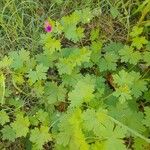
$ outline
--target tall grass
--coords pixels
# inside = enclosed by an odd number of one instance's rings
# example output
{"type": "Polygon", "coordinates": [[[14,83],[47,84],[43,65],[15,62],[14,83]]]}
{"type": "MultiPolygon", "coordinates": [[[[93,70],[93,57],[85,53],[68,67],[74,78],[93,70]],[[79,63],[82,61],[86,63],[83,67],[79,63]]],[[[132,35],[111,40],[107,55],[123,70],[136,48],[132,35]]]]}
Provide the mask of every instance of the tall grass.
{"type": "MultiPolygon", "coordinates": [[[[106,38],[111,39],[115,37],[120,27],[123,32],[122,34],[128,34],[130,30],[131,26],[135,24],[140,13],[144,16],[139,19],[140,23],[143,23],[143,18],[150,12],[144,9],[147,5],[148,0],[143,1],[137,0],[130,0],[126,1],[122,0],[79,0],[75,1],[69,0],[1,0],[0,3],[0,48],[1,46],[0,53],[1,57],[9,51],[18,50],[22,48],[28,49],[32,52],[36,52],[39,51],[39,36],[42,31],[43,33],[43,24],[44,20],[48,17],[55,18],[60,18],[65,15],[77,9],[82,9],[86,7],[90,7],[93,9],[98,9],[97,13],[102,16],[95,22],[102,25],[101,27],[106,25],[103,25],[103,20],[107,25],[111,26],[113,22],[114,26],[116,26],[116,22],[120,24],[112,31],[110,30],[111,35],[106,38]],[[110,9],[115,8],[118,12],[116,18],[112,17],[110,9]],[[137,5],[142,6],[139,8],[137,8],[137,5]],[[141,11],[146,11],[146,14],[141,11]],[[114,22],[114,18],[115,20],[115,25],[114,22]]],[[[101,29],[105,32],[104,28],[101,29]]],[[[127,36],[121,35],[126,38],[127,36]]]]}

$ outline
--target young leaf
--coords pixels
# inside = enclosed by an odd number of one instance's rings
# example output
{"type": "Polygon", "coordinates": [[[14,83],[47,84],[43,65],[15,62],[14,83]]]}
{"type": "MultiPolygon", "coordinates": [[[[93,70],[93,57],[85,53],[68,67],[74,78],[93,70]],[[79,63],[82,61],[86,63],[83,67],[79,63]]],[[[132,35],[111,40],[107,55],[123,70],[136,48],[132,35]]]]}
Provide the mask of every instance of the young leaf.
{"type": "Polygon", "coordinates": [[[14,74],[12,77],[12,79],[15,83],[19,85],[23,85],[24,81],[25,83],[24,76],[21,74],[14,74]]]}
{"type": "Polygon", "coordinates": [[[82,40],[80,39],[84,38],[85,34],[84,36],[84,28],[79,27],[76,29],[77,35],[77,39],[78,37],[77,41],[82,40]]]}
{"type": "Polygon", "coordinates": [[[42,35],[42,38],[41,42],[43,43],[44,47],[43,46],[44,51],[44,54],[50,56],[51,55],[56,51],[60,51],[61,49],[61,44],[60,40],[58,40],[54,38],[48,33],[44,35],[42,35]]]}
{"type": "Polygon", "coordinates": [[[4,56],[4,57],[0,62],[0,68],[3,68],[4,69],[8,67],[12,64],[12,59],[6,56],[4,56]]]}
{"type": "Polygon", "coordinates": [[[148,42],[145,37],[136,37],[132,39],[132,45],[131,46],[135,47],[140,50],[143,46],[144,45],[148,43],[148,42]]]}
{"type": "Polygon", "coordinates": [[[92,29],[90,33],[90,40],[93,41],[97,40],[99,36],[99,31],[100,33],[99,29],[92,29]]]}
{"type": "Polygon", "coordinates": [[[131,33],[130,34],[131,37],[136,37],[142,34],[143,30],[143,27],[134,26],[131,33]]]}

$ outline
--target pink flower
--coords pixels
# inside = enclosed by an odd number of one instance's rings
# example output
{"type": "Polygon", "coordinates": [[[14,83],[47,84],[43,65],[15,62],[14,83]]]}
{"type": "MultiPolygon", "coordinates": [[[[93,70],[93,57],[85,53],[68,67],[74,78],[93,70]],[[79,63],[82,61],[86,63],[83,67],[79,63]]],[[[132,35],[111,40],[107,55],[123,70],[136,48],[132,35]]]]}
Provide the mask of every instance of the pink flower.
{"type": "Polygon", "coordinates": [[[45,21],[44,26],[46,32],[51,32],[52,31],[52,27],[50,23],[48,22],[50,21],[45,21]]]}

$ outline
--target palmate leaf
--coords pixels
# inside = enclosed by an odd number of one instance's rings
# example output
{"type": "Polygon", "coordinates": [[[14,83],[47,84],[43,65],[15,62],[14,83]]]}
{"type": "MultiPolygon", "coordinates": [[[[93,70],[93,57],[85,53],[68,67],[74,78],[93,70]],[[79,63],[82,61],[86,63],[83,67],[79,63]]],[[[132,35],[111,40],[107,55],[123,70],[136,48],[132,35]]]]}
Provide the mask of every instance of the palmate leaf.
{"type": "Polygon", "coordinates": [[[71,137],[71,133],[69,129],[69,133],[67,132],[61,132],[57,135],[56,139],[57,141],[57,145],[58,145],[62,146],[66,148],[69,143],[71,137]],[[64,139],[64,137],[65,137],[65,138],[64,139]]]}
{"type": "Polygon", "coordinates": [[[68,30],[67,28],[67,31],[63,31],[65,32],[65,36],[70,40],[76,43],[77,42],[83,38],[84,36],[84,28],[78,27],[79,28],[73,27],[71,28],[70,26],[68,30]]]}
{"type": "Polygon", "coordinates": [[[36,113],[36,115],[35,116],[38,121],[42,123],[42,125],[49,125],[50,121],[50,120],[48,112],[45,111],[41,109],[39,109],[36,113]]]}
{"type": "Polygon", "coordinates": [[[132,99],[131,92],[129,88],[127,87],[129,86],[121,86],[117,88],[116,89],[116,90],[113,94],[113,96],[118,97],[120,102],[123,103],[127,100],[128,100],[132,99]]]}
{"type": "Polygon", "coordinates": [[[103,48],[105,52],[110,52],[115,54],[118,55],[118,53],[124,46],[122,43],[118,42],[111,42],[108,44],[103,48]]]}
{"type": "Polygon", "coordinates": [[[90,39],[92,42],[98,39],[99,38],[99,34],[100,30],[98,29],[92,29],[90,33],[90,39]]]}
{"type": "Polygon", "coordinates": [[[94,109],[87,109],[87,110],[83,112],[82,116],[83,122],[83,129],[87,131],[91,131],[93,132],[95,136],[101,137],[102,135],[102,130],[105,130],[105,125],[103,123],[105,122],[101,122],[98,117],[99,115],[101,119],[107,121],[107,117],[106,115],[101,113],[102,114],[97,113],[94,109]]]}
{"type": "Polygon", "coordinates": [[[119,16],[120,13],[119,12],[117,8],[118,7],[111,6],[110,11],[111,14],[114,19],[119,16]]]}
{"type": "Polygon", "coordinates": [[[99,137],[99,141],[101,141],[101,142],[94,144],[93,144],[91,149],[95,147],[96,149],[100,149],[109,150],[110,148],[115,150],[116,149],[121,149],[125,150],[125,145],[123,144],[123,140],[120,138],[124,138],[126,133],[126,130],[118,126],[114,127],[114,123],[111,121],[107,115],[107,114],[106,110],[99,110],[96,112],[95,110],[89,109],[83,113],[83,127],[84,129],[89,131],[93,131],[96,136],[95,138],[93,137],[93,141],[96,138],[97,140],[99,137]]]}
{"type": "Polygon", "coordinates": [[[71,138],[70,144],[69,145],[70,149],[75,150],[88,150],[89,148],[88,149],[89,146],[87,142],[85,141],[85,137],[80,127],[81,126],[75,126],[75,129],[73,133],[74,134],[71,138]]]}
{"type": "Polygon", "coordinates": [[[2,136],[3,140],[8,140],[12,142],[14,142],[16,137],[15,131],[12,129],[13,128],[8,125],[5,125],[1,131],[2,132],[2,136]]]}
{"type": "Polygon", "coordinates": [[[150,148],[150,144],[143,140],[144,139],[139,138],[135,138],[134,141],[133,148],[136,150],[149,150],[150,148]]]}
{"type": "Polygon", "coordinates": [[[134,77],[125,71],[124,70],[120,70],[122,71],[119,71],[119,73],[114,75],[113,76],[114,81],[113,81],[117,86],[117,88],[116,88],[114,93],[112,94],[116,97],[118,97],[120,102],[122,103],[126,101],[127,100],[128,100],[132,99],[130,86],[131,87],[133,85],[134,77]]]}
{"type": "Polygon", "coordinates": [[[146,80],[142,79],[141,80],[141,76],[140,73],[132,71],[131,73],[130,71],[130,75],[134,77],[134,82],[131,88],[131,91],[135,98],[137,98],[142,95],[143,92],[147,90],[147,85],[146,87],[147,84],[146,80]]]}
{"type": "Polygon", "coordinates": [[[124,138],[127,132],[126,130],[118,126],[117,125],[114,129],[114,125],[110,123],[106,128],[105,130],[102,130],[102,135],[107,139],[101,142],[100,141],[100,145],[101,149],[106,150],[111,150],[109,149],[115,150],[117,149],[122,150],[126,150],[126,146],[124,144],[123,138],[124,138]]]}
{"type": "Polygon", "coordinates": [[[149,107],[145,107],[144,111],[145,109],[145,117],[143,121],[143,124],[150,128],[150,108],[149,107]]]}
{"type": "Polygon", "coordinates": [[[58,64],[57,62],[57,67],[60,75],[61,74],[71,74],[74,68],[78,66],[82,66],[80,65],[85,62],[89,62],[91,53],[88,49],[84,48],[80,49],[74,49],[68,57],[60,58],[58,64]]]}
{"type": "Polygon", "coordinates": [[[127,86],[131,87],[132,84],[133,86],[134,77],[124,70],[123,70],[119,71],[119,72],[120,73],[113,75],[114,83],[118,85],[119,86],[123,86],[127,85],[127,86]]]}
{"type": "Polygon", "coordinates": [[[31,70],[29,71],[27,77],[29,78],[29,82],[32,84],[33,84],[38,80],[46,79],[46,73],[48,69],[48,67],[46,67],[41,64],[40,64],[36,66],[36,70],[35,71],[31,70]]]}
{"type": "Polygon", "coordinates": [[[56,58],[54,55],[51,55],[49,56],[42,53],[37,55],[36,54],[36,59],[39,64],[43,64],[43,66],[50,67],[52,68],[53,66],[53,61],[57,59],[56,58]]]}
{"type": "Polygon", "coordinates": [[[137,110],[130,109],[132,108],[128,106],[128,103],[123,103],[125,104],[118,103],[117,106],[110,107],[109,110],[110,108],[109,115],[110,115],[125,125],[134,130],[138,132],[139,133],[143,134],[143,133],[145,130],[145,128],[143,124],[142,125],[143,118],[143,114],[141,112],[137,112],[137,110]]]}
{"type": "Polygon", "coordinates": [[[56,51],[60,51],[61,49],[61,44],[60,40],[58,40],[53,37],[52,36],[51,34],[47,33],[48,34],[43,34],[41,38],[41,42],[43,43],[44,47],[43,46],[44,51],[44,54],[50,56],[51,55],[56,51]]]}
{"type": "Polygon", "coordinates": [[[124,48],[119,51],[119,55],[121,56],[121,62],[125,62],[128,63],[129,62],[131,64],[136,65],[139,61],[141,58],[141,53],[138,51],[134,51],[134,48],[128,46],[124,46],[124,48]]]}
{"type": "Polygon", "coordinates": [[[100,76],[96,78],[96,83],[95,88],[97,92],[96,94],[95,92],[95,96],[98,96],[98,98],[102,97],[102,96],[104,93],[106,89],[105,84],[105,79],[101,76],[100,76]]]}
{"type": "Polygon", "coordinates": [[[117,86],[115,93],[114,91],[113,95],[120,98],[118,99],[122,101],[120,102],[124,102],[125,100],[132,99],[132,95],[136,98],[137,98],[142,95],[143,92],[147,90],[147,86],[146,88],[147,82],[143,79],[139,79],[141,78],[140,73],[135,72],[133,71],[129,73],[128,73],[123,70],[121,70],[118,75],[113,75],[114,83],[118,85],[118,88],[117,86]]]}
{"type": "Polygon", "coordinates": [[[93,92],[94,92],[95,85],[95,81],[91,76],[87,76],[83,78],[84,79],[79,80],[75,86],[74,90],[73,90],[68,94],[70,102],[71,102],[70,107],[76,107],[81,106],[83,102],[89,102],[94,96],[93,92]]]}
{"type": "Polygon", "coordinates": [[[145,37],[141,36],[142,37],[136,37],[132,39],[132,46],[138,48],[136,49],[141,49],[143,46],[144,45],[148,43],[148,42],[145,37]]]}
{"type": "Polygon", "coordinates": [[[126,148],[122,141],[120,140],[114,140],[110,139],[112,140],[108,142],[112,142],[110,143],[107,142],[109,141],[105,142],[106,141],[102,142],[96,142],[93,144],[91,144],[90,149],[91,150],[111,150],[109,149],[114,150],[118,149],[121,150],[126,150],[126,148]],[[110,147],[108,146],[111,145],[110,147]]]}
{"type": "Polygon", "coordinates": [[[81,27],[77,28],[76,29],[69,32],[67,33],[69,34],[66,33],[67,38],[73,41],[73,42],[77,42],[83,38],[84,36],[84,28],[79,28],[81,27]]]}
{"type": "Polygon", "coordinates": [[[32,91],[32,96],[34,97],[41,98],[44,94],[44,86],[42,85],[42,81],[40,81],[36,82],[33,86],[32,91]]]}
{"type": "Polygon", "coordinates": [[[77,40],[75,41],[78,41],[85,37],[84,32],[84,28],[78,27],[76,30],[77,36],[77,40]]]}
{"type": "Polygon", "coordinates": [[[45,87],[45,97],[49,104],[53,104],[59,101],[65,101],[66,94],[67,92],[65,88],[61,85],[58,86],[57,83],[53,82],[48,82],[45,87]]]}
{"type": "Polygon", "coordinates": [[[87,147],[89,147],[85,140],[85,135],[83,133],[81,126],[81,110],[79,109],[74,109],[76,110],[71,110],[65,115],[64,115],[59,124],[59,131],[60,131],[57,136],[56,139],[58,145],[62,145],[67,148],[67,147],[72,150],[86,150],[90,149],[87,147]]]}
{"type": "Polygon", "coordinates": [[[12,63],[12,59],[6,56],[4,56],[4,57],[0,62],[0,68],[6,69],[4,68],[10,67],[10,66],[12,63]]]}
{"type": "Polygon", "coordinates": [[[21,136],[25,137],[26,137],[26,136],[29,131],[29,127],[30,123],[28,117],[24,117],[23,114],[17,114],[16,116],[16,120],[12,123],[11,124],[12,129],[15,131],[16,135],[16,137],[23,137],[21,136]]]}
{"type": "Polygon", "coordinates": [[[65,35],[66,38],[75,42],[77,42],[79,39],[77,35],[77,29],[76,25],[80,22],[80,15],[78,11],[75,11],[75,12],[68,16],[66,16],[62,17],[61,22],[60,20],[62,27],[63,25],[63,31],[65,35]]]}
{"type": "Polygon", "coordinates": [[[90,46],[91,52],[91,61],[95,63],[98,63],[101,56],[101,54],[102,42],[98,41],[93,41],[91,44],[91,48],[90,46]]]}
{"type": "Polygon", "coordinates": [[[68,26],[69,28],[69,24],[70,25],[75,27],[80,21],[80,14],[81,16],[80,11],[74,11],[72,14],[62,17],[60,23],[61,21],[62,26],[67,29],[68,26]]]}
{"type": "Polygon", "coordinates": [[[86,8],[82,10],[77,11],[79,10],[74,11],[72,14],[71,14],[67,16],[62,17],[60,21],[61,25],[62,25],[64,34],[66,38],[76,43],[77,42],[83,38],[84,36],[84,29],[80,27],[77,27],[77,25],[81,22],[85,24],[85,23],[89,23],[90,21],[93,17],[93,16],[89,8],[86,8]]]}
{"type": "Polygon", "coordinates": [[[94,16],[91,11],[90,8],[86,8],[82,10],[81,11],[81,15],[80,16],[81,18],[80,19],[83,24],[89,23],[92,19],[94,16]]]}
{"type": "Polygon", "coordinates": [[[46,67],[40,64],[41,65],[37,65],[36,68],[36,73],[38,77],[39,80],[44,79],[46,79],[46,73],[48,69],[48,67],[46,67]]]}
{"type": "Polygon", "coordinates": [[[52,139],[52,137],[50,133],[49,132],[49,127],[45,126],[41,126],[40,128],[35,127],[35,128],[31,130],[30,140],[33,144],[32,148],[35,150],[39,150],[43,149],[43,145],[49,141],[53,140],[52,139]]]}
{"type": "Polygon", "coordinates": [[[16,84],[21,85],[25,82],[24,77],[22,74],[14,74],[12,78],[14,79],[12,79],[16,84]]]}
{"type": "Polygon", "coordinates": [[[116,69],[117,65],[116,62],[117,64],[118,56],[116,54],[110,53],[109,52],[105,54],[104,57],[105,58],[100,58],[99,63],[98,61],[99,70],[103,72],[104,71],[112,71],[116,69]]]}
{"type": "Polygon", "coordinates": [[[23,67],[24,63],[30,60],[30,55],[29,51],[27,51],[23,49],[19,51],[20,52],[14,51],[9,53],[9,54],[10,59],[12,59],[11,67],[15,69],[13,70],[21,69],[23,67]]]}
{"type": "Polygon", "coordinates": [[[148,91],[144,92],[144,98],[146,101],[150,101],[150,88],[148,91]]]}
{"type": "Polygon", "coordinates": [[[62,75],[63,85],[73,87],[75,86],[78,80],[82,79],[83,76],[77,72],[74,71],[74,73],[73,71],[71,75],[65,74],[62,75]]]}
{"type": "Polygon", "coordinates": [[[10,121],[9,118],[9,117],[5,111],[3,110],[1,110],[0,113],[0,124],[3,125],[8,122],[10,121]]]}
{"type": "Polygon", "coordinates": [[[136,37],[142,34],[143,30],[143,27],[134,26],[131,33],[130,34],[131,37],[136,37]]]}
{"type": "Polygon", "coordinates": [[[145,51],[143,54],[143,59],[145,63],[146,61],[146,65],[149,66],[150,66],[150,52],[149,51],[145,51]]]}
{"type": "Polygon", "coordinates": [[[63,116],[60,120],[59,127],[59,131],[61,131],[57,134],[56,139],[56,141],[58,145],[61,145],[65,147],[69,144],[72,134],[73,128],[70,124],[68,120],[71,116],[71,114],[69,111],[67,114],[63,116]]]}

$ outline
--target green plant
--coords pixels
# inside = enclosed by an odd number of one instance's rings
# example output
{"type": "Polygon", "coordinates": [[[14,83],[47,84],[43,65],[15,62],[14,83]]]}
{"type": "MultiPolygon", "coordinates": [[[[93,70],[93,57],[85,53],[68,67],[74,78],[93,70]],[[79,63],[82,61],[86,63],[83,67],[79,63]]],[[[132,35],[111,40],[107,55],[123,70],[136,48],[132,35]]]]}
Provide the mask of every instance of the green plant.
{"type": "Polygon", "coordinates": [[[140,142],[144,148],[149,149],[150,145],[149,133],[150,129],[149,122],[150,109],[149,106],[145,107],[149,102],[149,87],[150,43],[144,36],[143,27],[139,27],[135,26],[130,34],[130,39],[129,43],[112,42],[108,43],[101,39],[99,28],[91,28],[88,26],[96,16],[89,8],[77,10],[67,16],[63,16],[60,20],[49,20],[53,28],[51,33],[42,34],[40,43],[43,47],[43,51],[39,51],[37,55],[31,55],[30,51],[24,49],[10,52],[0,60],[0,87],[1,109],[0,114],[1,136],[4,148],[6,143],[10,144],[18,139],[23,141],[24,148],[32,146],[30,149],[40,150],[45,148],[60,150],[106,150],[115,149],[124,150],[132,148],[136,150],[141,148],[140,142]],[[128,143],[125,141],[133,141],[128,143]]]}

